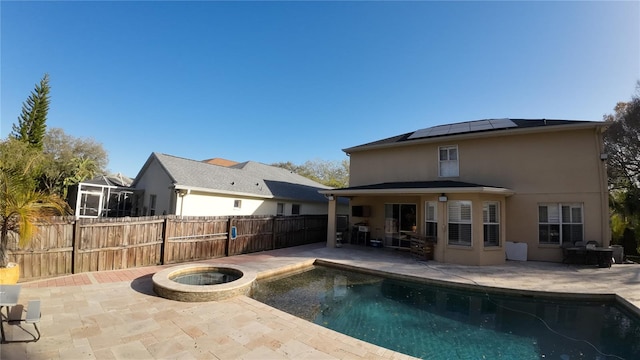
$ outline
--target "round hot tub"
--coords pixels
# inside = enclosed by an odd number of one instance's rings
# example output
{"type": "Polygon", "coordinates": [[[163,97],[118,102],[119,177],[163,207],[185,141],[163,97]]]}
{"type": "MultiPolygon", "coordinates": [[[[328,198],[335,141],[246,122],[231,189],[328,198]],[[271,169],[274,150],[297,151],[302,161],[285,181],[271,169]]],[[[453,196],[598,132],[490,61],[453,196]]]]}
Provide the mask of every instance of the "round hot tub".
{"type": "Polygon", "coordinates": [[[248,295],[252,284],[256,277],[255,272],[237,265],[231,265],[221,264],[217,265],[203,264],[188,264],[169,268],[154,274],[152,279],[154,292],[160,296],[173,300],[189,302],[210,301],[220,300],[239,295],[248,295]]]}
{"type": "Polygon", "coordinates": [[[231,282],[239,279],[244,275],[241,271],[234,269],[228,268],[200,269],[196,268],[193,272],[181,272],[175,275],[170,275],[169,279],[181,284],[190,285],[216,285],[231,282]]]}

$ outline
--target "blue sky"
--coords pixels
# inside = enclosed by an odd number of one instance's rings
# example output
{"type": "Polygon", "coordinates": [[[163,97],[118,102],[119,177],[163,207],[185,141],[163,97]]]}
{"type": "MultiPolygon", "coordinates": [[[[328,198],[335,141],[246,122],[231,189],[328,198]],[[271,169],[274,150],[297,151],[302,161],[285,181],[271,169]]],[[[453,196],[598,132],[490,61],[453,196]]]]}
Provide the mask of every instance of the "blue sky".
{"type": "Polygon", "coordinates": [[[640,2],[567,2],[513,1],[438,2],[432,1],[390,2],[214,2],[115,1],[25,2],[1,1],[0,6],[1,73],[0,82],[0,138],[6,138],[16,120],[23,102],[44,73],[50,73],[51,103],[47,126],[62,128],[68,134],[100,141],[109,154],[109,170],[134,177],[153,151],[199,160],[218,157],[239,161],[252,160],[267,163],[290,161],[299,165],[308,160],[341,160],[347,158],[341,149],[435,125],[488,118],[530,118],[600,120],[620,101],[629,100],[640,77],[640,2]]]}

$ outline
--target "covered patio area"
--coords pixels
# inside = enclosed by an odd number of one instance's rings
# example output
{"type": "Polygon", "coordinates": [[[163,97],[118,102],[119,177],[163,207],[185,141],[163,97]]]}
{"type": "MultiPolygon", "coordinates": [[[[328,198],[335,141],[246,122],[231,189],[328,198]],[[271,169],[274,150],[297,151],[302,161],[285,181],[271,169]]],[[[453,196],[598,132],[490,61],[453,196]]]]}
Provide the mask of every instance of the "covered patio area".
{"type": "Polygon", "coordinates": [[[417,239],[429,242],[433,250],[432,258],[439,262],[469,265],[495,265],[504,263],[505,257],[507,198],[515,193],[511,189],[495,186],[490,186],[449,180],[445,181],[429,181],[384,183],[321,191],[327,197],[334,200],[329,202],[329,217],[327,247],[336,246],[335,233],[342,230],[336,229],[332,208],[336,206],[335,199],[342,197],[349,197],[351,208],[350,220],[347,237],[343,236],[343,241],[365,245],[371,245],[402,250],[410,250],[417,239]]]}

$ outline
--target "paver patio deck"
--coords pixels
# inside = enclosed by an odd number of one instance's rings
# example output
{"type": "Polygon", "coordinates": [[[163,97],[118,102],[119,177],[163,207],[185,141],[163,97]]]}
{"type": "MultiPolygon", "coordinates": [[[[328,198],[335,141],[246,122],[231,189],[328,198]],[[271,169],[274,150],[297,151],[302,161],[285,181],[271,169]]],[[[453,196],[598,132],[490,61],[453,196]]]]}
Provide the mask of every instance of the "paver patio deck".
{"type": "MultiPolygon", "coordinates": [[[[172,265],[104,272],[77,274],[54,279],[24,283],[19,302],[25,304],[30,299],[42,299],[41,340],[34,343],[10,343],[0,345],[0,360],[16,359],[408,359],[412,357],[361,341],[305,321],[243,296],[217,302],[190,303],[173,301],[158,297],[153,293],[151,277],[154,272],[172,265]]],[[[327,248],[322,243],[305,246],[203,261],[212,264],[240,264],[263,275],[307,264],[316,259],[320,259],[377,270],[432,279],[513,289],[590,294],[616,294],[640,310],[640,264],[615,265],[610,268],[601,268],[551,263],[509,261],[505,265],[476,267],[418,261],[403,252],[381,249],[359,247],[327,248]]],[[[5,324],[8,337],[18,338],[26,336],[18,326],[5,324]]]]}

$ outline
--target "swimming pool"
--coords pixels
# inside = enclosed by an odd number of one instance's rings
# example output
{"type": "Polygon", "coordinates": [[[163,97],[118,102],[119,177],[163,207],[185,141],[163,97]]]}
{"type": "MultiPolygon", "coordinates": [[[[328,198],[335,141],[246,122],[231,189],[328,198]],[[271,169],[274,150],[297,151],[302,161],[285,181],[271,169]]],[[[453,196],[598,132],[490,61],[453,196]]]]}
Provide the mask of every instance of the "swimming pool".
{"type": "Polygon", "coordinates": [[[320,325],[359,339],[396,351],[424,359],[602,359],[611,358],[640,359],[640,319],[611,301],[599,302],[580,300],[539,299],[528,296],[508,296],[392,279],[322,266],[315,266],[307,270],[289,276],[256,281],[252,293],[253,298],[274,307],[320,325]]]}

